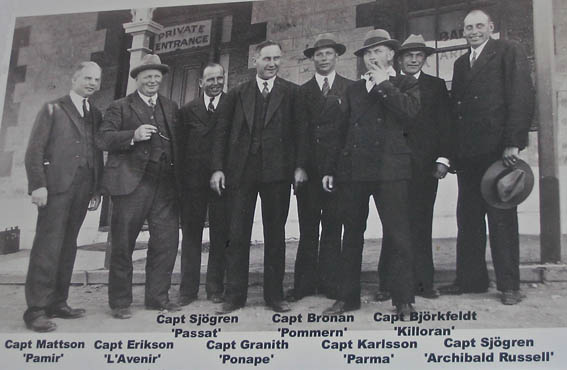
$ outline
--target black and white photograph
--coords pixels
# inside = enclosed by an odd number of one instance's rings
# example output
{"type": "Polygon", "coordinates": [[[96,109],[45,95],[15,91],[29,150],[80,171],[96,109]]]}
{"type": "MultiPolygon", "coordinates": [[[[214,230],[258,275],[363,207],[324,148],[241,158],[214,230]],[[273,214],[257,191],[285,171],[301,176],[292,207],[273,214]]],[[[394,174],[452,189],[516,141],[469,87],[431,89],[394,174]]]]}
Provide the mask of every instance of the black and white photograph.
{"type": "Polygon", "coordinates": [[[565,368],[567,333],[567,151],[567,4],[561,0],[139,0],[69,1],[5,0],[5,12],[1,15],[0,110],[0,351],[7,369],[143,368],[148,369],[335,369],[388,367],[392,369],[433,368],[470,369],[565,368]]]}

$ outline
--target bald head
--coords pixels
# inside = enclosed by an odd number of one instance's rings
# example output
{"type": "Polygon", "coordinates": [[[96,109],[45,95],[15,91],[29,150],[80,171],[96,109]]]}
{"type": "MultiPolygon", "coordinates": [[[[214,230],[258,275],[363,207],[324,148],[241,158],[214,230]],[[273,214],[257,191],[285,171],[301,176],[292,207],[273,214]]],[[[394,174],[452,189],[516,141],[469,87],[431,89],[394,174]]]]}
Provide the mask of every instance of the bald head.
{"type": "Polygon", "coordinates": [[[494,30],[494,25],[489,15],[485,11],[476,9],[469,12],[464,19],[464,29],[463,34],[469,45],[474,49],[475,49],[487,41],[494,30]]]}

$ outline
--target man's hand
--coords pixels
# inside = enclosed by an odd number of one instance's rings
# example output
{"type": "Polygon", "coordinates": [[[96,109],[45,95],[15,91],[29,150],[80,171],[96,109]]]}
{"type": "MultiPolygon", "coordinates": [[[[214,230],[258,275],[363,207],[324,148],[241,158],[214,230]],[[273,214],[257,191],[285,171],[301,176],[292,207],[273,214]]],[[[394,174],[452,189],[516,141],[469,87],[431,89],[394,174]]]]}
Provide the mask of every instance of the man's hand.
{"type": "Polygon", "coordinates": [[[32,199],[32,203],[36,205],[39,208],[43,207],[47,205],[48,191],[46,187],[42,187],[37,189],[36,189],[31,193],[32,199]]]}
{"type": "Polygon", "coordinates": [[[210,181],[210,186],[212,190],[216,192],[220,197],[225,188],[225,176],[223,172],[224,171],[215,171],[212,175],[210,181]]]}
{"type": "Polygon", "coordinates": [[[150,139],[153,133],[157,133],[157,129],[155,126],[148,124],[145,124],[141,125],[135,130],[133,138],[134,142],[145,141],[150,139]]]}
{"type": "Polygon", "coordinates": [[[334,177],[329,175],[325,175],[322,179],[322,183],[323,189],[327,192],[332,192],[335,190],[334,185],[334,177]]]}
{"type": "Polygon", "coordinates": [[[375,64],[371,64],[371,68],[368,72],[368,73],[371,77],[372,81],[377,85],[384,81],[389,80],[389,76],[386,70],[381,68],[379,65],[375,64]]]}
{"type": "Polygon", "coordinates": [[[295,169],[294,176],[294,181],[293,186],[294,190],[294,194],[296,194],[300,189],[305,182],[307,182],[308,178],[306,171],[299,167],[295,169]]]}
{"type": "Polygon", "coordinates": [[[503,152],[502,157],[504,164],[507,167],[515,165],[517,161],[519,158],[519,149],[516,147],[506,147],[503,152]]]}
{"type": "Polygon", "coordinates": [[[433,172],[433,177],[435,177],[437,179],[443,179],[446,175],[449,169],[445,164],[440,163],[436,163],[436,166],[433,172]]]}
{"type": "Polygon", "coordinates": [[[91,199],[89,203],[88,210],[89,211],[93,211],[97,210],[101,202],[101,195],[99,194],[95,194],[91,199]]]}

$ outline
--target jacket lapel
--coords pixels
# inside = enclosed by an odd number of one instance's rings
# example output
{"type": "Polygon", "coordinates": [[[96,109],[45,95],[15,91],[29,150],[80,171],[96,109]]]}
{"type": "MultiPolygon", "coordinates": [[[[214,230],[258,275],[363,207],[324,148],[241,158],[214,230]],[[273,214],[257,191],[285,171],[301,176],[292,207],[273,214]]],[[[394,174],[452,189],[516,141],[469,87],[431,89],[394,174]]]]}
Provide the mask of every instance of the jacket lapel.
{"type": "Polygon", "coordinates": [[[324,106],[324,98],[314,75],[313,78],[308,82],[307,89],[307,95],[306,97],[308,106],[311,107],[312,111],[316,115],[320,114],[324,106]]]}
{"type": "Polygon", "coordinates": [[[285,94],[284,88],[279,77],[276,77],[270,96],[266,114],[264,125],[267,126],[271,119],[275,111],[277,110],[281,103],[285,94]]]}
{"type": "Polygon", "coordinates": [[[201,96],[196,100],[194,101],[191,108],[195,115],[204,126],[208,126],[210,119],[209,120],[210,117],[208,112],[204,104],[203,96],[201,96]]]}
{"type": "MultiPolygon", "coordinates": [[[[470,68],[470,62],[468,64],[468,72],[465,84],[465,88],[474,78],[486,65],[492,58],[496,53],[494,46],[495,40],[489,39],[482,52],[478,57],[472,68],[470,68]]],[[[470,50],[468,52],[466,61],[470,61],[470,50]]]]}
{"type": "Polygon", "coordinates": [[[248,124],[249,132],[252,133],[253,126],[254,122],[255,102],[255,97],[257,86],[255,77],[253,78],[243,90],[240,95],[242,104],[242,109],[244,113],[247,124],[248,124]]]}
{"type": "Polygon", "coordinates": [[[69,95],[66,96],[60,100],[60,105],[65,112],[69,117],[79,132],[80,133],[84,132],[83,131],[81,123],[81,117],[79,113],[73,103],[69,95]]]}
{"type": "Polygon", "coordinates": [[[361,80],[356,83],[358,85],[353,91],[353,98],[352,105],[350,108],[351,116],[351,120],[354,121],[358,120],[367,110],[371,108],[374,103],[377,103],[377,99],[372,99],[372,90],[369,94],[366,89],[366,84],[365,80],[361,80]]]}
{"type": "Polygon", "coordinates": [[[129,103],[130,107],[137,117],[139,122],[138,126],[143,125],[141,124],[147,123],[147,112],[146,105],[143,100],[139,97],[136,91],[129,95],[129,103]]]}
{"type": "Polygon", "coordinates": [[[157,101],[162,110],[164,114],[164,118],[165,124],[171,136],[173,144],[177,141],[175,140],[176,134],[175,130],[175,126],[171,120],[174,119],[175,115],[174,109],[174,105],[170,103],[166,103],[166,99],[163,95],[158,95],[158,99],[157,101]]]}

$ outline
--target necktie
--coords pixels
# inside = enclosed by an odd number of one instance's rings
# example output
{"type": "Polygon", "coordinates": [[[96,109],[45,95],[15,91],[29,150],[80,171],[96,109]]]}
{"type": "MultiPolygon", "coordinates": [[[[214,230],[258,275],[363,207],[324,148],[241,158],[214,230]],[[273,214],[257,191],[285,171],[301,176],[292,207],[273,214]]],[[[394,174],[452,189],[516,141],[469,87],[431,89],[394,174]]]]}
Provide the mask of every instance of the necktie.
{"type": "Polygon", "coordinates": [[[213,97],[212,96],[207,107],[207,109],[210,114],[214,113],[215,109],[213,102],[215,98],[213,97]]]}
{"type": "Polygon", "coordinates": [[[87,100],[85,97],[82,101],[82,105],[83,115],[84,118],[88,117],[89,111],[89,110],[87,106],[87,100]]]}
{"type": "Polygon", "coordinates": [[[470,66],[472,69],[476,61],[477,57],[476,50],[474,50],[472,56],[471,60],[470,61],[470,66]]]}
{"type": "Polygon", "coordinates": [[[325,97],[328,95],[330,88],[327,77],[325,77],[324,80],[324,82],[322,86],[322,92],[325,97]]]}
{"type": "Polygon", "coordinates": [[[261,93],[264,98],[268,98],[267,97],[269,94],[268,84],[266,81],[263,83],[264,87],[261,93]]]}
{"type": "Polygon", "coordinates": [[[148,103],[149,107],[153,110],[151,111],[155,110],[156,103],[153,97],[151,97],[148,99],[148,103]]]}

